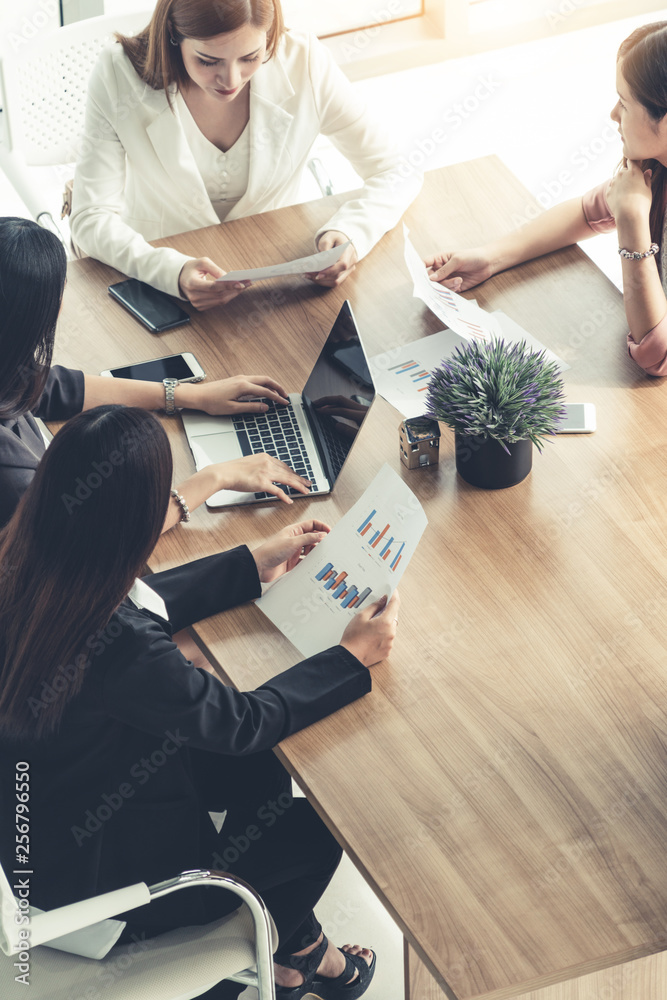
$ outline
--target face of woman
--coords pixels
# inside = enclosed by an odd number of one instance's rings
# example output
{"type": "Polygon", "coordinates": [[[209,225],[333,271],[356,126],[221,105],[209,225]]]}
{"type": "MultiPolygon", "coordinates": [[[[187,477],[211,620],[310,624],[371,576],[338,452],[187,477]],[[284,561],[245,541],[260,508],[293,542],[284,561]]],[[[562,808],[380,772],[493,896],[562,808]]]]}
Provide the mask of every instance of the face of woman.
{"type": "Polygon", "coordinates": [[[265,59],[267,40],[266,33],[248,24],[239,29],[204,40],[184,39],[181,43],[181,52],[185,68],[192,83],[201,89],[210,99],[223,103],[230,103],[237,98],[265,59]]]}
{"type": "Polygon", "coordinates": [[[611,117],[619,126],[619,132],[623,141],[623,152],[626,159],[639,161],[647,159],[655,159],[667,166],[667,116],[656,122],[648,113],[645,107],[633,97],[622,71],[622,61],[619,61],[617,68],[617,89],[619,100],[612,110],[611,117]]]}

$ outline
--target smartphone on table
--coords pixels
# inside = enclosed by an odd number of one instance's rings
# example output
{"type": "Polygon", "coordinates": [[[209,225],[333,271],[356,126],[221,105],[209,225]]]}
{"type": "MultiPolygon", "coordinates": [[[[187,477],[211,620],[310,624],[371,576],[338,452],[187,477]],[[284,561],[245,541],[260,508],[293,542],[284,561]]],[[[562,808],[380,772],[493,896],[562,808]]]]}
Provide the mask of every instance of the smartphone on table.
{"type": "Polygon", "coordinates": [[[110,377],[161,382],[167,378],[177,379],[181,382],[199,382],[205,379],[206,375],[200,364],[192,353],[186,352],[131,364],[102,371],[101,375],[110,377]]]}
{"type": "Polygon", "coordinates": [[[127,279],[107,287],[109,294],[123,306],[152,333],[158,333],[186,323],[190,322],[190,315],[167,295],[147,284],[136,279],[127,279]]]}
{"type": "Polygon", "coordinates": [[[570,403],[565,405],[566,417],[564,421],[558,429],[557,433],[593,433],[596,429],[596,414],[595,405],[591,403],[570,403]]]}

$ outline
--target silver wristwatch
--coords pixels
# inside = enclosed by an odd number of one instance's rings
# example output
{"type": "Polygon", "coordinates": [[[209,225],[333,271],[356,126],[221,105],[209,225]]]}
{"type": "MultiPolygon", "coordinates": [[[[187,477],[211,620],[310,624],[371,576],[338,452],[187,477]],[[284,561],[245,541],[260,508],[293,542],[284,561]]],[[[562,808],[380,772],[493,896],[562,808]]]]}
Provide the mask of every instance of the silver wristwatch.
{"type": "Polygon", "coordinates": [[[176,411],[174,395],[175,391],[179,384],[179,380],[172,378],[164,378],[163,383],[165,394],[165,411],[167,415],[174,415],[176,411]]]}

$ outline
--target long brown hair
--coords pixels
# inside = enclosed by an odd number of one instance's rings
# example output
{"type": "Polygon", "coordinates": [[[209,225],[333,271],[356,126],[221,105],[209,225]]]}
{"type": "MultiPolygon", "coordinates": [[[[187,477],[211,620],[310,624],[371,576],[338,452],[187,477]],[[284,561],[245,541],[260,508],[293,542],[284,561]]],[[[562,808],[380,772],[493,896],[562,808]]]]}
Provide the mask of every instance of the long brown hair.
{"type": "Polygon", "coordinates": [[[280,0],[158,0],[149,25],[135,37],[116,35],[138,75],[153,89],[164,89],[167,94],[169,86],[174,82],[181,86],[187,83],[188,76],[184,66],[179,44],[184,39],[206,39],[237,30],[247,24],[267,32],[267,55],[272,58],[285,29],[280,0]]]}
{"type": "Polygon", "coordinates": [[[157,542],[167,510],[172,471],[171,453],[165,432],[153,415],[138,408],[104,405],[73,417],[54,438],[11,520],[0,534],[0,733],[8,737],[43,736],[56,729],[68,702],[78,693],[91,660],[108,643],[113,623],[116,637],[123,629],[110,621],[157,542]]]}
{"type": "MultiPolygon", "coordinates": [[[[667,21],[658,21],[639,27],[620,45],[618,59],[623,60],[622,71],[634,99],[643,105],[652,121],[657,124],[667,113],[667,21]]],[[[652,169],[651,191],[650,228],[652,242],[661,244],[667,192],[667,168],[656,160],[647,160],[642,163],[642,169],[652,169]]]]}
{"type": "Polygon", "coordinates": [[[50,370],[56,326],[67,273],[66,252],[56,235],[31,220],[15,217],[2,217],[0,224],[0,418],[11,418],[19,416],[34,408],[41,397],[50,370]]]}

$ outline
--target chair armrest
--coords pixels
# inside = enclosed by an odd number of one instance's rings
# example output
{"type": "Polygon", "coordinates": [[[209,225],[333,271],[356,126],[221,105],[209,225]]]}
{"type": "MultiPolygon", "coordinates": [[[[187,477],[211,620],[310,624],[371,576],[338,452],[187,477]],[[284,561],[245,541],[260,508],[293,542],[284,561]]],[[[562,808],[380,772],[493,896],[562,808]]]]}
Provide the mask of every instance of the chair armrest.
{"type": "MultiPolygon", "coordinates": [[[[121,913],[149,903],[151,898],[150,892],[145,883],[139,883],[134,885],[106,893],[33,916],[30,920],[30,947],[40,945],[121,913]]],[[[12,955],[25,947],[25,942],[19,945],[16,939],[13,943],[12,955]]]]}

